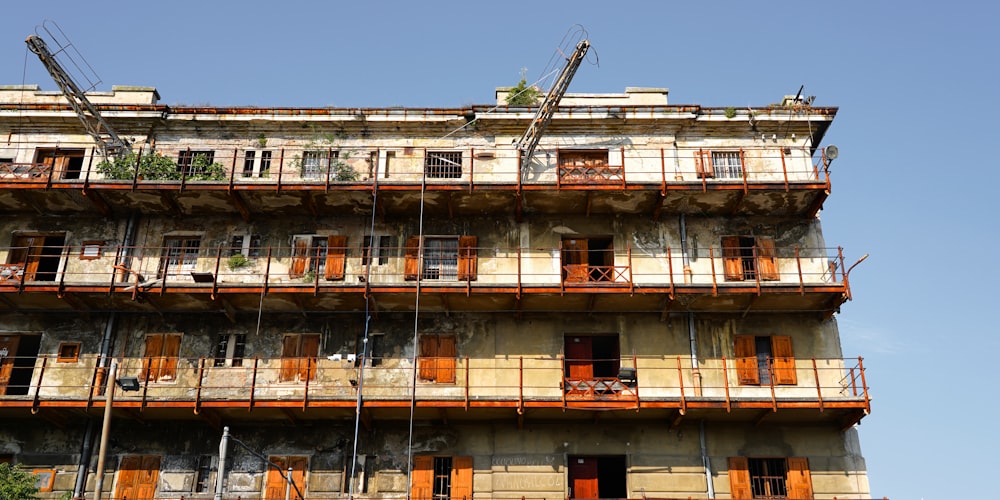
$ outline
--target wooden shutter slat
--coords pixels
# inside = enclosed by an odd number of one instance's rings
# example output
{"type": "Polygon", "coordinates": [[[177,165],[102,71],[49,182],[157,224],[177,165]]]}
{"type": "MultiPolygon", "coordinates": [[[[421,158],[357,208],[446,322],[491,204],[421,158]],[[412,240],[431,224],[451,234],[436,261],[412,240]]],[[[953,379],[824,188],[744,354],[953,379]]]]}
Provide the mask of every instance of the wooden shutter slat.
{"type": "Polygon", "coordinates": [[[795,359],[793,354],[791,337],[787,336],[780,336],[776,335],[771,337],[775,384],[792,385],[797,385],[797,377],[795,367],[795,359]]]}
{"type": "Polygon", "coordinates": [[[293,238],[292,261],[289,267],[289,278],[300,278],[304,276],[308,261],[309,245],[311,237],[298,236],[293,238]]]}
{"type": "Polygon", "coordinates": [[[419,236],[411,236],[406,239],[405,244],[404,269],[404,280],[416,280],[419,272],[419,246],[420,240],[419,236]]]}
{"type": "Polygon", "coordinates": [[[181,335],[165,335],[163,343],[163,355],[160,368],[159,379],[172,380],[176,378],[176,371],[179,353],[179,349],[181,341],[181,335]]]}
{"type": "Polygon", "coordinates": [[[472,500],[472,480],[473,472],[472,468],[473,464],[472,457],[468,456],[454,456],[452,460],[451,487],[451,498],[454,500],[472,500]]]}
{"type": "Polygon", "coordinates": [[[437,339],[437,335],[424,335],[419,338],[419,349],[418,368],[420,380],[434,380],[436,373],[437,339]]]}
{"type": "Polygon", "coordinates": [[[438,342],[436,366],[436,374],[435,381],[439,383],[454,383],[456,380],[456,368],[457,346],[456,337],[451,335],[442,335],[438,337],[438,342]]]}
{"type": "Polygon", "coordinates": [[[302,335],[301,345],[299,355],[299,361],[298,374],[300,380],[314,380],[316,371],[316,359],[318,356],[320,336],[316,334],[309,334],[307,335],[302,335]]]}
{"type": "Polygon", "coordinates": [[[327,253],[325,269],[325,280],[342,280],[345,276],[347,235],[332,235],[328,237],[327,246],[327,253]]]}
{"type": "Polygon", "coordinates": [[[787,487],[788,498],[793,499],[813,499],[813,494],[810,471],[807,458],[803,457],[789,457],[787,460],[788,468],[787,479],[787,487]]]}
{"type": "Polygon", "coordinates": [[[744,273],[741,256],[740,239],[738,236],[722,236],[721,241],[725,280],[730,281],[742,281],[744,278],[744,273]]]}
{"type": "Polygon", "coordinates": [[[285,457],[271,456],[268,460],[274,464],[279,468],[269,467],[267,469],[265,492],[265,496],[264,500],[284,500],[285,485],[285,481],[282,477],[278,469],[285,472],[287,468],[285,457]]]}
{"type": "Polygon", "coordinates": [[[772,281],[780,280],[775,257],[776,253],[774,239],[767,237],[759,237],[756,239],[757,249],[757,259],[759,276],[761,280],[772,281]]]}
{"type": "Polygon", "coordinates": [[[748,461],[748,457],[728,457],[728,474],[730,482],[730,497],[734,499],[750,499],[753,497],[751,487],[748,461]]]}
{"type": "Polygon", "coordinates": [[[134,498],[136,495],[136,487],[138,480],[139,472],[142,466],[142,456],[126,456],[121,459],[119,467],[118,480],[115,494],[117,498],[134,498]]]}
{"type": "Polygon", "coordinates": [[[477,279],[477,236],[466,235],[459,237],[458,279],[461,280],[473,281],[477,279]]]}
{"type": "Polygon", "coordinates": [[[736,364],[738,380],[741,385],[760,385],[758,364],[756,354],[755,337],[752,335],[734,335],[734,352],[736,360],[736,364]]]}
{"type": "Polygon", "coordinates": [[[711,152],[699,149],[695,154],[695,163],[697,175],[700,178],[709,178],[714,177],[714,171],[711,159],[711,152]]]}
{"type": "Polygon", "coordinates": [[[297,360],[299,340],[299,335],[286,335],[282,340],[282,344],[281,363],[279,375],[279,381],[289,381],[294,380],[298,372],[298,364],[297,360]]]}
{"type": "Polygon", "coordinates": [[[413,457],[413,467],[411,473],[412,486],[411,497],[412,500],[431,500],[433,491],[433,456],[418,455],[413,457]]]}
{"type": "Polygon", "coordinates": [[[145,381],[156,380],[160,377],[161,358],[163,350],[163,335],[158,334],[146,335],[145,344],[145,348],[142,373],[145,381]]]}

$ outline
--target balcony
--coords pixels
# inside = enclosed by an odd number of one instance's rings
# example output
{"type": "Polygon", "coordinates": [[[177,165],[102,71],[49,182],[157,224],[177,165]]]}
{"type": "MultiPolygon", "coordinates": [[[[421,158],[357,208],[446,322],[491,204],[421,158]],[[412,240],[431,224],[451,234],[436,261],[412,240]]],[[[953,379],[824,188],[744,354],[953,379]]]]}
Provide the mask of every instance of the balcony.
{"type": "Polygon", "coordinates": [[[346,246],[346,237],[322,237],[323,246],[256,248],[250,256],[238,255],[245,248],[201,248],[199,239],[177,239],[176,245],[147,247],[46,246],[27,253],[24,247],[0,248],[10,263],[0,265],[0,310],[94,311],[113,310],[148,312],[278,311],[363,311],[368,297],[375,301],[375,311],[412,311],[414,294],[420,292],[422,312],[554,312],[563,311],[620,312],[721,311],[725,312],[814,311],[829,315],[851,295],[845,279],[841,248],[773,247],[738,247],[692,249],[686,267],[678,249],[668,247],[661,250],[604,249],[597,265],[573,256],[581,250],[482,246],[442,247],[420,257],[416,246],[381,248],[381,257],[368,261],[363,248],[346,246]]]}
{"type": "MultiPolygon", "coordinates": [[[[769,359],[758,367],[762,378],[748,384],[741,371],[747,368],[742,358],[699,359],[694,365],[690,356],[635,356],[612,360],[621,367],[616,376],[570,376],[570,363],[559,355],[437,358],[419,357],[415,367],[412,359],[391,358],[361,359],[333,355],[325,357],[287,358],[129,358],[119,359],[119,375],[138,378],[139,391],[116,393],[114,407],[147,418],[198,418],[203,413],[240,420],[248,418],[303,419],[353,418],[359,397],[371,418],[396,418],[409,411],[412,397],[419,418],[479,419],[503,417],[566,418],[565,410],[615,411],[620,418],[669,418],[674,425],[687,418],[787,421],[835,421],[848,428],[870,412],[870,398],[862,358],[789,358],[785,367],[769,359]],[[777,370],[788,370],[795,384],[778,384],[777,370]],[[438,373],[428,376],[424,361],[433,360],[438,373]]],[[[54,356],[4,360],[21,370],[0,390],[0,416],[9,417],[41,412],[99,411],[105,401],[100,391],[105,375],[96,355],[84,355],[74,362],[61,362],[54,356]]]]}
{"type": "Polygon", "coordinates": [[[804,147],[756,146],[723,151],[665,148],[601,150],[603,160],[570,161],[572,150],[561,150],[562,160],[537,158],[528,171],[521,172],[517,150],[507,148],[436,151],[419,148],[353,147],[318,151],[299,148],[188,150],[172,150],[162,145],[163,159],[180,161],[174,172],[141,173],[138,167],[102,175],[92,152],[84,164],[83,149],[76,149],[72,170],[58,162],[0,164],[0,209],[10,212],[125,214],[136,211],[148,214],[191,215],[230,212],[249,220],[258,215],[335,215],[365,207],[388,216],[408,216],[420,199],[413,194],[424,191],[426,216],[435,217],[492,213],[514,215],[560,213],[622,213],[659,215],[677,213],[795,216],[816,214],[830,191],[829,176],[819,168],[825,161],[804,147]],[[213,168],[191,167],[191,154],[212,153],[213,168]]]}

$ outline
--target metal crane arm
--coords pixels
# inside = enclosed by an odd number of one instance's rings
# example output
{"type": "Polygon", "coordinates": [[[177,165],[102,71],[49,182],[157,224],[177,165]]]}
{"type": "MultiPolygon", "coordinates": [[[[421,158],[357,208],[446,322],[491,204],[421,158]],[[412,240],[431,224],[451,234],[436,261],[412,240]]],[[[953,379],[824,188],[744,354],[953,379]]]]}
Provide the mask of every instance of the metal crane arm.
{"type": "Polygon", "coordinates": [[[45,42],[36,35],[31,35],[25,41],[31,51],[36,54],[62,92],[90,135],[97,144],[104,157],[124,155],[131,152],[131,146],[129,142],[119,136],[112,126],[105,120],[97,109],[49,50],[45,42]]]}
{"type": "Polygon", "coordinates": [[[567,63],[539,107],[528,128],[516,143],[516,147],[521,153],[521,172],[525,171],[530,163],[532,156],[560,101],[565,94],[572,79],[583,60],[590,46],[589,40],[584,39],[578,43],[573,54],[567,59],[567,63]]]}

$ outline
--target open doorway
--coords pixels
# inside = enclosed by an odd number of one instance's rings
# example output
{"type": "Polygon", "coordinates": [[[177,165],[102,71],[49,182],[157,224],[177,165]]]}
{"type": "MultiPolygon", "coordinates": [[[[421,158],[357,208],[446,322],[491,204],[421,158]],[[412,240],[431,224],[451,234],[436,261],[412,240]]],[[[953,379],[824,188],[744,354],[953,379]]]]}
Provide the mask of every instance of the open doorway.
{"type": "Polygon", "coordinates": [[[23,280],[28,281],[56,281],[65,242],[65,233],[56,234],[15,234],[12,240],[11,249],[8,256],[8,264],[22,266],[23,280]]]}
{"type": "Polygon", "coordinates": [[[28,395],[33,372],[40,345],[41,335],[33,334],[0,334],[0,394],[7,395],[28,395]]]}
{"type": "Polygon", "coordinates": [[[580,499],[615,498],[627,498],[628,494],[626,481],[627,469],[626,457],[622,455],[611,455],[609,456],[570,456],[568,465],[569,483],[569,498],[580,499]]]}
{"type": "Polygon", "coordinates": [[[604,395],[616,390],[620,365],[619,335],[615,334],[607,335],[565,335],[564,343],[565,364],[564,368],[565,388],[568,395],[591,396],[604,395]]]}
{"type": "Polygon", "coordinates": [[[60,179],[79,179],[81,175],[85,151],[82,149],[56,149],[38,149],[36,155],[36,162],[44,165],[54,170],[53,178],[60,179]]]}

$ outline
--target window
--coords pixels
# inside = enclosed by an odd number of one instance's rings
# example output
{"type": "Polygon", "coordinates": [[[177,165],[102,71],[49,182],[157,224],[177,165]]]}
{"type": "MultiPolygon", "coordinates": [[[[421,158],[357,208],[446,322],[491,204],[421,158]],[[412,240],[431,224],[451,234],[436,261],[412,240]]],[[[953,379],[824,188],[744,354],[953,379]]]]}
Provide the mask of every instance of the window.
{"type": "Polygon", "coordinates": [[[427,178],[449,179],[454,178],[461,178],[462,174],[462,168],[463,156],[461,151],[427,151],[424,163],[424,173],[427,178]]]}
{"type": "Polygon", "coordinates": [[[341,235],[320,236],[308,235],[293,236],[292,260],[289,272],[289,278],[304,278],[308,272],[318,274],[322,272],[325,280],[343,280],[345,272],[347,236],[341,235]]]}
{"type": "Polygon", "coordinates": [[[255,161],[256,153],[255,151],[246,151],[245,153],[244,164],[242,173],[242,177],[252,177],[254,172],[255,161]]]}
{"type": "Polygon", "coordinates": [[[55,281],[59,270],[65,239],[65,233],[55,234],[15,234],[12,239],[11,247],[8,256],[8,264],[18,265],[23,280],[28,281],[55,281]]]}
{"type": "Polygon", "coordinates": [[[330,170],[330,165],[339,158],[339,151],[307,151],[303,153],[301,169],[301,177],[304,179],[322,179],[330,170]]]}
{"type": "Polygon", "coordinates": [[[394,246],[393,237],[388,235],[366,235],[363,243],[361,265],[368,265],[370,261],[372,265],[383,265],[388,263],[390,257],[394,256],[394,246]]]}
{"type": "Polygon", "coordinates": [[[611,237],[588,238],[575,237],[562,239],[562,251],[563,277],[564,281],[569,283],[590,282],[601,282],[616,281],[617,275],[614,265],[614,254],[613,241],[611,237]]]}
{"type": "Polygon", "coordinates": [[[146,382],[169,381],[175,380],[181,336],[180,334],[147,334],[145,340],[145,347],[143,357],[142,377],[146,382]]]}
{"type": "Polygon", "coordinates": [[[178,156],[178,171],[182,173],[185,177],[195,176],[205,174],[205,168],[214,162],[214,155],[215,151],[206,150],[200,151],[186,150],[188,151],[181,151],[178,156]]]}
{"type": "Polygon", "coordinates": [[[797,379],[791,338],[787,336],[776,335],[768,336],[734,335],[734,351],[738,378],[741,385],[771,385],[773,376],[773,383],[780,385],[797,385],[797,379]]]}
{"type": "Polygon", "coordinates": [[[696,171],[698,176],[704,178],[713,177],[717,177],[721,179],[743,179],[743,170],[744,156],[742,150],[738,151],[708,151],[699,149],[695,154],[696,171]]]}
{"type": "Polygon", "coordinates": [[[477,236],[424,237],[424,252],[422,263],[419,254],[419,237],[414,236],[407,239],[404,270],[404,277],[408,280],[416,280],[419,273],[420,278],[426,280],[456,280],[473,281],[477,279],[477,236]]]}
{"type": "Polygon", "coordinates": [[[64,363],[70,363],[77,362],[79,358],[81,346],[80,342],[61,342],[58,347],[58,351],[57,362],[64,363]]]}
{"type": "Polygon", "coordinates": [[[455,383],[456,360],[457,356],[456,337],[452,335],[420,335],[419,340],[419,355],[417,361],[418,373],[421,380],[440,383],[455,383]]]}
{"type": "Polygon", "coordinates": [[[385,336],[383,333],[373,332],[369,334],[367,346],[367,352],[363,353],[363,358],[366,362],[366,366],[375,367],[381,365],[384,355],[384,340],[385,336]]]}
{"type": "Polygon", "coordinates": [[[38,489],[38,492],[49,492],[53,491],[54,479],[57,471],[53,469],[34,469],[30,472],[35,476],[35,485],[38,489]]]}
{"type": "Polygon", "coordinates": [[[281,364],[279,378],[281,382],[314,380],[316,372],[316,358],[318,357],[320,338],[319,334],[286,334],[282,340],[281,364]]]}
{"type": "Polygon", "coordinates": [[[103,244],[103,241],[91,240],[82,242],[80,257],[81,260],[95,260],[100,258],[103,244]]]}
{"type": "Polygon", "coordinates": [[[472,500],[472,457],[466,456],[436,456],[418,455],[413,457],[412,482],[411,499],[416,500],[472,500]]]}
{"type": "Polygon", "coordinates": [[[209,455],[201,455],[198,459],[196,474],[195,489],[195,493],[207,493],[213,491],[213,485],[211,479],[212,465],[213,457],[209,455]]]}
{"type": "Polygon", "coordinates": [[[268,150],[261,150],[258,162],[258,151],[252,150],[246,150],[244,155],[243,168],[241,173],[241,177],[248,178],[256,177],[263,178],[269,177],[272,158],[272,151],[268,150]]]}
{"type": "Polygon", "coordinates": [[[193,271],[196,267],[200,243],[200,237],[196,236],[185,236],[181,237],[165,237],[164,241],[159,269],[159,273],[160,277],[181,275],[193,271]]]}
{"type": "Polygon", "coordinates": [[[50,169],[54,170],[52,178],[59,179],[79,179],[81,175],[85,151],[82,149],[38,149],[36,156],[36,163],[42,164],[46,167],[46,171],[50,169]]]}
{"type": "Polygon", "coordinates": [[[813,495],[810,472],[807,459],[803,457],[768,458],[729,457],[728,461],[730,485],[730,497],[736,499],[812,499],[813,495]]]}
{"type": "Polygon", "coordinates": [[[725,281],[753,281],[759,279],[765,281],[775,281],[780,279],[775,258],[776,252],[773,238],[768,237],[738,236],[722,236],[721,243],[725,277],[725,281]]]}
{"type": "Polygon", "coordinates": [[[240,367],[245,356],[246,344],[246,334],[222,334],[218,337],[213,354],[214,361],[213,366],[218,367],[229,366],[236,367],[240,367]]]}
{"type": "Polygon", "coordinates": [[[229,252],[229,256],[233,256],[239,254],[249,258],[259,257],[261,249],[261,236],[258,234],[240,234],[232,236],[229,252]]]}

